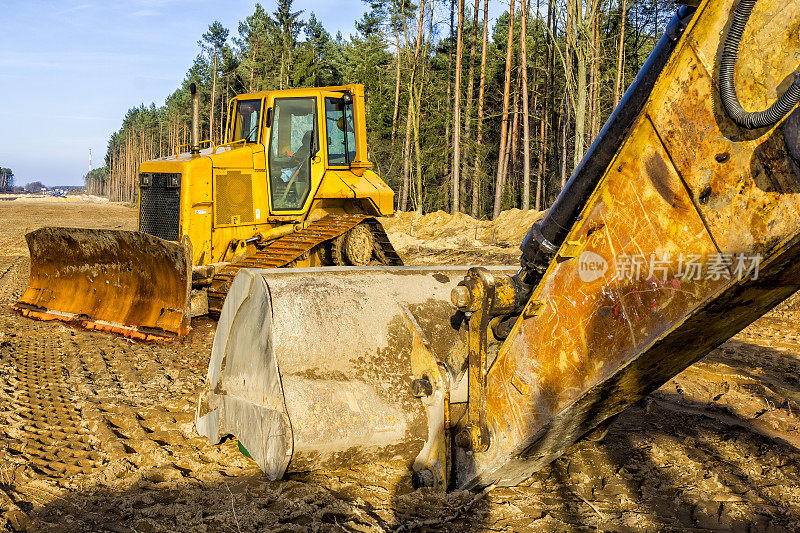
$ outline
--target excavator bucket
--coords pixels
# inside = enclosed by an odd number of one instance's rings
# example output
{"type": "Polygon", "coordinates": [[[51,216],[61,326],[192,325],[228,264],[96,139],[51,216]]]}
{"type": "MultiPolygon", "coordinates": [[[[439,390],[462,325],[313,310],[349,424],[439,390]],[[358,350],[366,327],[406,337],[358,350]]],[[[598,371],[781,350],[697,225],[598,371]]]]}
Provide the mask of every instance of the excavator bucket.
{"type": "Polygon", "coordinates": [[[24,315],[43,320],[59,320],[80,325],[89,329],[110,331],[141,340],[154,340],[185,335],[189,329],[189,302],[191,291],[191,245],[163,240],[141,232],[53,227],[45,227],[26,235],[31,260],[30,279],[27,290],[13,308],[24,315]]]}
{"type": "MultiPolygon", "coordinates": [[[[214,341],[205,390],[201,394],[196,416],[197,431],[215,443],[231,433],[272,480],[286,473],[340,467],[359,463],[400,459],[426,464],[446,465],[446,458],[438,456],[443,449],[447,400],[442,394],[418,400],[413,396],[445,378],[451,385],[450,402],[466,402],[466,373],[464,317],[454,317],[449,293],[467,273],[468,267],[327,267],[292,269],[242,269],[235,278],[222,309],[214,341]]],[[[515,268],[489,267],[493,273],[512,274],[515,268]]]]}

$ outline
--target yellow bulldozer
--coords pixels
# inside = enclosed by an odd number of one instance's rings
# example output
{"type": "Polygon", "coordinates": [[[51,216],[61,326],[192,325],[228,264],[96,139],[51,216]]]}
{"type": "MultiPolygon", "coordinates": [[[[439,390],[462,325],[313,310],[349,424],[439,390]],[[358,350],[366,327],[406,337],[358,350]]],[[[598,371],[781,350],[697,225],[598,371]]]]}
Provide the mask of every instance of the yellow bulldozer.
{"type": "Polygon", "coordinates": [[[204,391],[199,395],[196,428],[214,443],[231,434],[271,479],[289,473],[389,460],[405,460],[417,485],[444,489],[516,484],[551,461],[588,432],[602,430],[613,418],[751,323],[800,288],[800,82],[795,72],[800,51],[800,0],[705,0],[680,7],[624,97],[544,218],[532,227],[521,246],[521,267],[516,274],[489,268],[382,267],[287,269],[241,269],[232,284],[218,324],[204,391]]]}
{"type": "Polygon", "coordinates": [[[231,283],[239,268],[335,265],[402,264],[376,217],[392,215],[394,193],[371,168],[368,158],[363,85],[352,85],[243,94],[231,100],[224,145],[199,140],[199,97],[193,83],[191,143],[176,147],[175,154],[142,163],[138,179],[138,232],[48,227],[27,234],[31,260],[30,285],[14,308],[24,315],[45,320],[56,319],[149,341],[185,335],[190,330],[190,317],[207,313],[217,316],[231,283]]]}

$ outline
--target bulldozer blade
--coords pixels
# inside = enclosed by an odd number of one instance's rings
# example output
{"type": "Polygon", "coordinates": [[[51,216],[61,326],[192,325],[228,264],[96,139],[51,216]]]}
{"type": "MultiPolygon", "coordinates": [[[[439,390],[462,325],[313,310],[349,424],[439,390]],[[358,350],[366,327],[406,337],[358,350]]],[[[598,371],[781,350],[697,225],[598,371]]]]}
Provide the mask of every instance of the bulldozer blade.
{"type": "Polygon", "coordinates": [[[42,320],[58,320],[76,324],[91,329],[110,331],[140,340],[154,340],[184,336],[189,330],[189,299],[191,291],[191,245],[163,240],[141,232],[53,227],[45,227],[26,235],[31,261],[29,285],[22,297],[12,308],[26,316],[42,320]]]}
{"type": "MultiPolygon", "coordinates": [[[[467,273],[468,267],[321,267],[293,269],[241,269],[235,278],[222,309],[214,340],[205,390],[200,395],[196,418],[197,431],[215,443],[232,433],[271,480],[288,473],[341,467],[378,461],[403,459],[419,470],[436,461],[436,442],[443,442],[445,397],[414,398],[415,377],[437,381],[440,377],[454,384],[466,381],[466,321],[454,319],[449,293],[467,273]]],[[[512,267],[489,267],[493,273],[512,274],[512,267]]],[[[466,402],[456,391],[450,401],[466,402]]],[[[447,474],[441,471],[440,481],[444,484],[447,474]]]]}

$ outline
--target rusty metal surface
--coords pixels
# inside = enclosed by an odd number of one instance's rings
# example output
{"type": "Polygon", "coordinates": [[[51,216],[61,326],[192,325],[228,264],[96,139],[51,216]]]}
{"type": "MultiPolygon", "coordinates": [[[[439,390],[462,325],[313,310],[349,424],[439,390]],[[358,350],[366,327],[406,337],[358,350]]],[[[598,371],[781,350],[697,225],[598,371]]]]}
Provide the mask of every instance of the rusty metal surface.
{"type": "Polygon", "coordinates": [[[106,330],[142,340],[153,340],[185,335],[189,329],[189,300],[191,277],[191,246],[163,240],[140,232],[51,227],[45,227],[26,235],[31,257],[31,270],[28,288],[14,308],[24,315],[45,320],[59,320],[77,324],[90,329],[106,330]]]}
{"type": "Polygon", "coordinates": [[[275,240],[266,247],[253,255],[226,267],[213,277],[212,286],[208,289],[209,311],[213,316],[219,316],[227,293],[238,271],[243,268],[275,268],[291,266],[292,262],[316,248],[343,234],[362,222],[366,222],[373,232],[376,256],[386,265],[402,265],[402,261],[392,246],[381,224],[374,218],[361,214],[332,214],[312,223],[308,227],[275,240]]]}
{"type": "MultiPolygon", "coordinates": [[[[448,414],[443,405],[448,390],[445,385],[460,378],[466,370],[465,323],[451,321],[450,291],[464,276],[468,267],[322,267],[303,269],[241,269],[223,307],[215,337],[206,390],[201,394],[197,416],[197,430],[215,442],[222,436],[233,432],[270,478],[284,473],[402,458],[422,469],[435,465],[441,482],[444,477],[443,435],[448,414]],[[434,383],[435,394],[423,402],[412,395],[412,380],[426,374],[434,383]],[[437,376],[432,369],[440,367],[445,371],[437,376]]],[[[490,266],[490,271],[509,275],[514,269],[490,266]]]]}
{"type": "MultiPolygon", "coordinates": [[[[774,128],[749,131],[738,128],[725,114],[719,100],[716,83],[718,65],[730,19],[728,15],[736,4],[731,0],[715,0],[703,8],[703,22],[691,30],[687,45],[667,73],[669,80],[664,80],[655,96],[663,105],[650,105],[647,112],[719,249],[728,254],[744,250],[768,251],[791,233],[800,215],[800,182],[786,155],[781,124],[774,128]]],[[[797,1],[759,0],[750,18],[742,40],[735,78],[737,92],[744,108],[750,110],[764,109],[783,93],[797,68],[800,45],[800,6],[797,1]]]]}
{"type": "MultiPolygon", "coordinates": [[[[703,2],[689,30],[658,82],[650,101],[601,182],[530,301],[537,303],[519,319],[487,375],[487,415],[492,444],[485,453],[466,454],[456,449],[456,486],[465,487],[494,483],[514,484],[551,461],[594,426],[622,411],[717,346],[800,287],[800,188],[783,143],[782,126],[750,133],[739,129],[723,114],[713,79],[733,0],[715,0],[703,2]],[[746,257],[763,256],[758,279],[736,279],[736,253],[746,257]],[[707,267],[697,280],[685,273],[690,254],[707,267]],[[630,272],[626,257],[642,257],[641,276],[630,272]],[[711,276],[707,268],[716,261],[719,266],[711,276]]],[[[800,1],[759,0],[745,34],[736,81],[745,108],[762,108],[774,101],[800,56],[800,1]]]]}

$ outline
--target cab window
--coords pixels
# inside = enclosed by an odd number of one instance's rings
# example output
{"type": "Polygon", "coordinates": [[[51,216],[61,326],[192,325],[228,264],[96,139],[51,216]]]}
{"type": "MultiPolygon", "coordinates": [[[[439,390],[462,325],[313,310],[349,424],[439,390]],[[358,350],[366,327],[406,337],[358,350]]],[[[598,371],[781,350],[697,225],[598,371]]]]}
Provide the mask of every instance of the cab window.
{"type": "Polygon", "coordinates": [[[259,130],[261,110],[261,100],[242,100],[237,102],[232,141],[244,140],[248,143],[255,143],[259,142],[259,130]]]}
{"type": "Polygon", "coordinates": [[[273,209],[291,211],[301,209],[310,191],[311,185],[311,160],[317,152],[318,140],[315,126],[316,120],[316,98],[275,98],[273,106],[273,114],[269,146],[269,168],[270,190],[273,209]]]}
{"type": "Polygon", "coordinates": [[[328,164],[332,166],[347,166],[356,158],[356,145],[354,123],[353,108],[352,104],[345,104],[341,98],[325,98],[325,104],[328,160],[328,164]]]}

